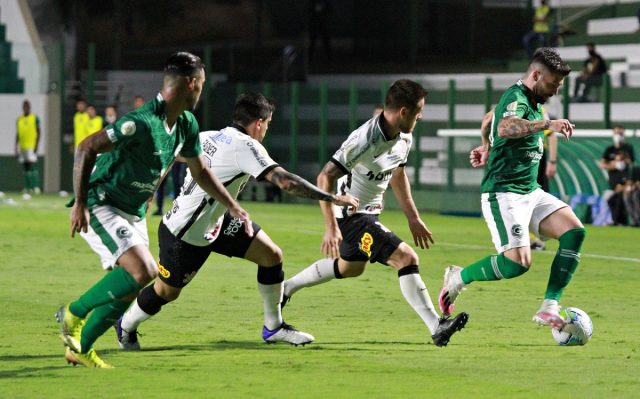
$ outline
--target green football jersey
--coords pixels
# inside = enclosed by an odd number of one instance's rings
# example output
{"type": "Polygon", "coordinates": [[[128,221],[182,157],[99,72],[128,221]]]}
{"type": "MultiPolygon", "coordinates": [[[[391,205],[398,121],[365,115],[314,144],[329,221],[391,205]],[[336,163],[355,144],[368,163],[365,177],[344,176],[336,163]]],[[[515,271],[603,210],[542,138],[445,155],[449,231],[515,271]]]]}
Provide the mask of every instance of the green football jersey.
{"type": "Polygon", "coordinates": [[[520,194],[526,194],[540,187],[537,181],[539,163],[543,153],[543,139],[544,135],[543,130],[520,138],[502,138],[498,136],[498,125],[503,118],[513,116],[527,120],[543,120],[542,106],[534,101],[529,90],[522,82],[518,82],[506,90],[499,101],[495,109],[489,139],[491,144],[491,148],[481,187],[481,192],[512,192],[520,194]]]}
{"type": "Polygon", "coordinates": [[[152,196],[160,178],[179,154],[185,157],[194,157],[200,155],[199,126],[193,114],[186,111],[181,114],[170,131],[166,121],[165,102],[159,93],[156,98],[124,116],[113,124],[106,127],[108,136],[115,146],[114,150],[99,155],[90,178],[87,206],[110,205],[130,214],[144,217],[146,201],[152,196]]]}

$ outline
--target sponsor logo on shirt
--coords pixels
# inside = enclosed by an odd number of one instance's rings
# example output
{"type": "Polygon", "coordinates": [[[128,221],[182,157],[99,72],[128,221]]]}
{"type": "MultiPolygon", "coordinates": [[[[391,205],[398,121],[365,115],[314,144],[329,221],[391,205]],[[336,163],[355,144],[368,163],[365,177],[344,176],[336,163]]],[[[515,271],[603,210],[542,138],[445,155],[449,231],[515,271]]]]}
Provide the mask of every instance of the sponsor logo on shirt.
{"type": "Polygon", "coordinates": [[[218,133],[212,137],[213,141],[221,143],[230,144],[231,144],[233,138],[230,136],[223,133],[218,133]]]}
{"type": "Polygon", "coordinates": [[[264,157],[256,148],[253,142],[249,141],[248,140],[247,145],[250,149],[250,150],[261,167],[265,167],[267,166],[267,162],[264,157]]]}
{"type": "Polygon", "coordinates": [[[213,156],[217,151],[217,147],[214,145],[209,141],[204,141],[202,144],[202,148],[205,153],[211,156],[213,156]]]}
{"type": "Polygon", "coordinates": [[[373,244],[373,238],[370,233],[365,232],[361,238],[360,241],[360,250],[367,254],[367,256],[371,257],[371,248],[373,244]]]}
{"type": "Polygon", "coordinates": [[[153,192],[155,191],[155,185],[156,184],[139,182],[136,181],[131,183],[131,186],[136,188],[140,191],[144,191],[153,192]]]}
{"type": "Polygon", "coordinates": [[[165,278],[169,278],[171,274],[170,271],[165,268],[160,264],[158,262],[158,271],[161,276],[165,278]]]}
{"type": "Polygon", "coordinates": [[[388,170],[390,171],[380,172],[376,173],[378,174],[374,174],[374,172],[370,171],[365,175],[367,176],[369,181],[375,180],[376,181],[385,181],[390,179],[392,175],[393,171],[394,170],[388,170]]]}

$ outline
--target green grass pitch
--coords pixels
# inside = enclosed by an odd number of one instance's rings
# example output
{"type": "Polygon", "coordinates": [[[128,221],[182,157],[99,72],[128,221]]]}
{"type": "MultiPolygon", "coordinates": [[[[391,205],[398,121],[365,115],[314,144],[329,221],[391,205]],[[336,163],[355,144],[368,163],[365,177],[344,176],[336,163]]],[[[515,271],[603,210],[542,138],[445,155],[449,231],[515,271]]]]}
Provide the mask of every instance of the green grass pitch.
{"type": "MultiPolygon", "coordinates": [[[[558,347],[547,328],[536,326],[531,320],[545,289],[549,266],[558,243],[550,242],[545,252],[535,252],[532,271],[515,280],[473,284],[460,296],[456,307],[471,314],[467,328],[455,335],[446,349],[431,345],[428,330],[401,296],[395,271],[377,264],[369,265],[362,277],[324,284],[298,292],[283,313],[287,322],[316,336],[316,341],[305,347],[266,344],[261,341],[262,305],[256,285],[256,267],[249,262],[213,255],[179,300],[165,307],[162,313],[141,326],[143,352],[119,352],[113,331],[107,333],[95,344],[99,354],[117,369],[101,370],[67,366],[53,314],[61,304],[75,298],[103,275],[98,259],[81,238],[70,239],[68,212],[61,197],[41,196],[26,202],[11,194],[15,204],[0,203],[0,247],[1,261],[0,398],[404,398],[640,398],[639,307],[640,255],[638,229],[589,227],[581,264],[564,295],[562,305],[579,307],[590,314],[596,327],[592,341],[584,347],[558,347]]],[[[484,220],[477,218],[449,217],[426,213],[422,216],[433,233],[436,243],[430,250],[419,250],[421,273],[436,305],[444,268],[449,262],[464,265],[494,252],[484,220]]],[[[318,206],[246,203],[245,208],[284,251],[284,271],[289,277],[320,257],[319,249],[323,226],[318,206]]],[[[380,220],[408,242],[412,242],[403,214],[387,210],[380,220]]],[[[149,225],[152,253],[158,254],[156,231],[160,218],[150,216],[149,225]]]]}

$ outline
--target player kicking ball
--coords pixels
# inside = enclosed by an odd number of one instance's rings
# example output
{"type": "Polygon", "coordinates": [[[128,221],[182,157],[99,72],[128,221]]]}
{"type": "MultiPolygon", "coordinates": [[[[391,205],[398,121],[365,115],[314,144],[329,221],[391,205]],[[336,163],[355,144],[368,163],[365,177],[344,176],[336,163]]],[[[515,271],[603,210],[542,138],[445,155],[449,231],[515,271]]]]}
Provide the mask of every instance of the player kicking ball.
{"type": "MultiPolygon", "coordinates": [[[[315,338],[310,334],[299,331],[283,321],[280,304],[282,299],[284,275],[282,267],[282,251],[258,225],[253,222],[253,234],[248,234],[243,227],[243,221],[231,216],[225,206],[212,198],[187,174],[180,194],[175,200],[171,210],[165,214],[159,227],[158,234],[160,248],[159,275],[155,282],[142,290],[134,303],[116,325],[120,347],[127,350],[136,350],[140,348],[136,332],[139,324],[159,312],[164,305],[178,298],[182,290],[194,277],[211,253],[246,259],[258,265],[257,280],[264,307],[264,325],[261,336],[267,343],[286,342],[295,345],[311,343],[315,338]]],[[[333,195],[318,188],[302,178],[287,171],[273,161],[261,143],[267,132],[275,107],[273,102],[260,93],[248,92],[240,95],[236,101],[232,125],[220,131],[206,131],[199,135],[206,163],[235,199],[251,176],[259,180],[267,180],[293,195],[324,201],[340,206],[358,206],[358,200],[349,195],[333,195]]]]}
{"type": "Polygon", "coordinates": [[[390,265],[397,270],[401,291],[406,300],[427,326],[434,344],[438,346],[446,346],[451,336],[464,327],[469,317],[465,312],[451,318],[440,318],[435,310],[425,285],[419,274],[419,258],[414,250],[380,222],[378,218],[383,209],[383,195],[390,184],[407,219],[416,245],[424,249],[433,243],[432,234],[421,219],[414,203],[405,169],[412,142],[412,133],[424,107],[427,91],[418,83],[408,80],[398,80],[387,91],[383,111],[350,134],[318,176],[318,186],[330,192],[338,191],[342,194],[350,194],[360,199],[359,206],[332,206],[324,201],[320,203],[326,228],[321,250],[329,258],[319,260],[285,282],[283,305],[300,289],[336,279],[356,277],[362,274],[368,262],[390,265]]]}
{"type": "Polygon", "coordinates": [[[439,305],[444,315],[453,312],[455,300],[466,285],[476,281],[491,281],[518,277],[528,271],[532,264],[529,230],[544,239],[553,238],[559,240],[559,248],[553,260],[544,299],[533,320],[539,324],[559,328],[565,323],[559,313],[560,307],[558,302],[579,263],[581,248],[586,235],[584,227],[568,205],[542,190],[537,182],[537,175],[543,152],[543,130],[548,129],[561,133],[568,139],[572,136],[574,127],[567,119],[543,120],[542,105],[560,90],[564,79],[570,73],[570,68],[553,48],[541,48],[535,53],[524,78],[506,90],[496,107],[491,121],[484,120],[481,128],[483,145],[471,151],[470,160],[474,167],[486,166],[484,177],[482,181],[482,210],[498,254],[485,257],[466,267],[450,266],[445,270],[444,285],[439,297],[439,305]]]}

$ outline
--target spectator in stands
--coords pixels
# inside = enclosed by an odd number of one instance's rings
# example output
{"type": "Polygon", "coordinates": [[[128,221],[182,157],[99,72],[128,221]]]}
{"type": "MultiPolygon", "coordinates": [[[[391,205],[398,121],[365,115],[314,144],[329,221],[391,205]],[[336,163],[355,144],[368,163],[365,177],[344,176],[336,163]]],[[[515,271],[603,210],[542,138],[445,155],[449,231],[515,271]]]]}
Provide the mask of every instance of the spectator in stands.
{"type": "Polygon", "coordinates": [[[136,109],[137,109],[143,105],[144,105],[145,101],[143,96],[139,95],[135,95],[133,99],[133,108],[136,109]]]}
{"type": "Polygon", "coordinates": [[[74,131],[74,149],[78,147],[79,143],[83,140],[89,135],[88,130],[87,124],[89,119],[89,115],[87,113],[87,102],[83,99],[78,99],[76,102],[76,112],[73,119],[74,131]]]}
{"type": "Polygon", "coordinates": [[[309,48],[309,60],[312,60],[314,54],[318,37],[322,40],[327,60],[331,61],[332,57],[331,42],[329,23],[330,15],[333,10],[331,2],[328,0],[310,0],[309,7],[309,37],[310,41],[309,48]]]}
{"type": "Polygon", "coordinates": [[[636,166],[632,170],[630,179],[626,181],[623,194],[623,198],[628,215],[633,226],[640,227],[640,167],[636,166]]]}
{"type": "Polygon", "coordinates": [[[105,108],[105,115],[104,119],[107,124],[112,124],[113,122],[114,124],[117,119],[117,110],[115,106],[114,105],[110,105],[105,108]]]}
{"type": "Polygon", "coordinates": [[[598,87],[602,85],[603,78],[607,71],[606,63],[601,55],[595,51],[595,44],[591,42],[587,44],[587,49],[589,54],[588,58],[584,61],[582,72],[575,82],[574,95],[574,102],[588,102],[589,100],[588,96],[592,87],[596,86],[598,87]]]}
{"type": "Polygon", "coordinates": [[[634,158],[634,150],[631,144],[625,143],[624,135],[625,129],[622,125],[616,125],[613,129],[613,145],[606,148],[599,163],[600,167],[608,172],[610,190],[614,193],[607,199],[612,215],[613,224],[618,225],[628,225],[627,220],[628,216],[624,201],[624,197],[625,187],[633,169],[634,158]]]}
{"type": "Polygon", "coordinates": [[[532,29],[524,35],[522,40],[524,49],[527,53],[529,59],[532,59],[534,52],[537,47],[543,47],[547,45],[549,39],[550,29],[550,21],[552,12],[551,8],[547,5],[547,0],[541,0],[539,6],[534,10],[533,25],[532,29]],[[533,44],[535,42],[538,44],[535,48],[533,44]]]}
{"type": "Polygon", "coordinates": [[[87,123],[87,132],[89,135],[101,130],[102,130],[103,126],[103,118],[99,115],[97,115],[96,108],[91,103],[87,107],[87,113],[89,117],[87,123]]]}

